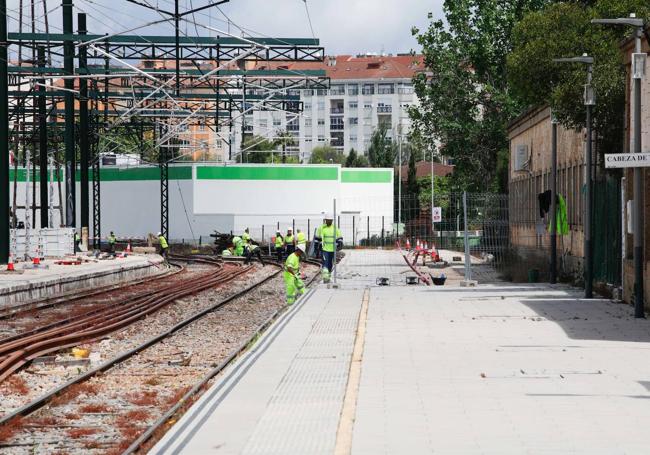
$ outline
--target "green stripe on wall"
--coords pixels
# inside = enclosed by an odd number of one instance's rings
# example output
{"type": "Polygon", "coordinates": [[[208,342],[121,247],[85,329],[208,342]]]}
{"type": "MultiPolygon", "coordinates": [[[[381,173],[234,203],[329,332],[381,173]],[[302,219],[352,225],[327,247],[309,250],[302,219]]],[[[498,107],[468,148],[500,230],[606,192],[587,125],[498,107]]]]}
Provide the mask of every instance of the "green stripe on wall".
{"type": "MultiPolygon", "coordinates": [[[[148,168],[100,168],[100,180],[104,182],[115,181],[151,181],[160,179],[160,169],[157,167],[152,167],[148,168]]],[[[169,179],[174,180],[192,180],[192,168],[188,166],[182,167],[169,166],[169,179]]],[[[18,169],[17,181],[22,182],[26,182],[26,173],[25,169],[18,169]]],[[[10,181],[13,181],[14,175],[14,170],[10,168],[10,181]]],[[[76,170],[76,181],[80,182],[80,171],[76,170]]],[[[92,170],[89,170],[89,179],[92,180],[92,170]]],[[[39,172],[37,168],[36,178],[38,182],[39,179],[39,172]]],[[[49,171],[48,173],[48,182],[49,180],[49,171]]]]}
{"type": "Polygon", "coordinates": [[[391,183],[392,172],[388,170],[371,170],[367,171],[353,170],[347,170],[343,169],[341,179],[342,183],[391,183]]]}
{"type": "Polygon", "coordinates": [[[228,166],[230,167],[197,167],[197,179],[200,180],[338,180],[338,168],[334,167],[244,167],[228,166]]]}

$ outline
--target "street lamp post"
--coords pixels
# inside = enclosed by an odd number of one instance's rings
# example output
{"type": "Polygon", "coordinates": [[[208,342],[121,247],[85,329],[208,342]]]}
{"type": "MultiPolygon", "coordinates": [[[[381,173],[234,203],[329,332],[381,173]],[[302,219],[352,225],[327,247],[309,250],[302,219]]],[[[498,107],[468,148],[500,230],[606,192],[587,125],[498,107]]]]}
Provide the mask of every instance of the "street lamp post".
{"type": "MultiPolygon", "coordinates": [[[[644,240],[643,219],[643,169],[634,167],[633,184],[633,242],[634,250],[633,254],[634,264],[634,308],[635,318],[645,318],[644,307],[643,262],[643,244],[644,240]]],[[[645,25],[644,20],[632,14],[627,18],[605,19],[595,19],[590,22],[594,24],[630,26],[635,28],[635,50],[632,60],[632,76],[634,83],[634,91],[633,95],[634,105],[633,121],[634,125],[634,153],[642,153],[641,134],[641,83],[644,73],[646,54],[641,52],[641,39],[645,25]]]]}
{"type": "Polygon", "coordinates": [[[584,244],[584,262],[585,298],[589,299],[593,297],[593,223],[592,225],[593,209],[592,150],[592,108],[595,104],[595,96],[593,88],[591,84],[592,80],[594,58],[584,54],[578,57],[553,59],[555,62],[564,63],[579,63],[587,65],[587,81],[584,92],[584,103],[586,110],[586,143],[585,160],[586,174],[585,199],[584,244]]]}

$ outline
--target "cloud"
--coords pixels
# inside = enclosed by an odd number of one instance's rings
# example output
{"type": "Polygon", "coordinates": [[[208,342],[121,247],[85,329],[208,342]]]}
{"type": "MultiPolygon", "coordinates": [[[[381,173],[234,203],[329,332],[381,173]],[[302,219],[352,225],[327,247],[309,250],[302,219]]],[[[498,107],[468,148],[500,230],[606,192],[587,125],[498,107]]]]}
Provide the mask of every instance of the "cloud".
{"type": "MultiPolygon", "coordinates": [[[[393,53],[417,50],[417,44],[410,31],[412,26],[425,27],[428,21],[427,13],[432,12],[436,18],[441,17],[443,0],[307,0],[315,35],[320,39],[328,54],[356,53],[385,51],[393,53]]],[[[250,30],[251,34],[281,37],[312,37],[303,0],[232,0],[219,8],[233,21],[230,25],[220,12],[213,8],[196,15],[196,21],[206,25],[240,34],[237,25],[250,30]]],[[[122,0],[74,0],[76,29],[76,13],[82,11],[88,13],[88,26],[91,33],[116,33],[161,18],[160,14],[122,0]]],[[[169,23],[147,27],[134,33],[144,34],[173,34],[173,28],[169,23]]],[[[61,9],[57,8],[49,17],[51,32],[60,32],[61,9]]],[[[181,0],[181,10],[206,4],[206,0],[181,0]]],[[[169,0],[143,0],[163,8],[173,10],[173,3],[169,0]]],[[[9,16],[17,19],[18,0],[8,0],[9,16]]],[[[25,30],[29,31],[29,2],[24,2],[25,30]]],[[[17,31],[17,22],[10,18],[9,31],[17,31]]],[[[42,31],[45,24],[40,16],[37,21],[37,27],[42,31]]],[[[193,25],[187,25],[188,34],[197,35],[193,25]]],[[[207,30],[198,28],[200,34],[208,34],[207,30]]]]}

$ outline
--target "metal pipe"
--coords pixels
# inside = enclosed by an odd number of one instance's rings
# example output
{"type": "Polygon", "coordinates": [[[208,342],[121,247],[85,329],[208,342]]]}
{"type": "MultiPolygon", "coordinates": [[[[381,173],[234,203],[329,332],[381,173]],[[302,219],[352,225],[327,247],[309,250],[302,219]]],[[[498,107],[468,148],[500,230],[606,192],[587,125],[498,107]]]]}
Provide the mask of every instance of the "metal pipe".
{"type": "Polygon", "coordinates": [[[557,200],[556,202],[557,194],[557,122],[551,112],[552,134],[551,165],[551,218],[550,222],[551,226],[550,237],[550,283],[554,285],[557,281],[557,200]]]}
{"type": "Polygon", "coordinates": [[[465,258],[465,281],[469,281],[472,279],[471,268],[471,260],[469,244],[468,226],[467,203],[467,193],[466,190],[463,194],[463,205],[464,227],[464,236],[465,258]]]}
{"type": "MultiPolygon", "coordinates": [[[[591,117],[592,109],[592,105],[586,105],[586,148],[585,165],[586,169],[585,204],[584,239],[584,247],[585,265],[584,269],[585,289],[585,298],[589,299],[593,297],[593,244],[592,233],[593,225],[592,221],[593,213],[593,190],[592,167],[592,121],[591,117]]],[[[589,73],[591,75],[591,66],[589,73]]]]}
{"type": "Polygon", "coordinates": [[[8,60],[7,50],[8,46],[7,39],[7,9],[6,0],[0,0],[0,151],[0,187],[3,191],[0,191],[0,263],[7,263],[9,258],[10,233],[9,224],[10,217],[9,176],[9,135],[8,112],[8,60]]]}
{"type": "MultiPolygon", "coordinates": [[[[643,273],[644,253],[643,249],[644,243],[644,227],[643,212],[644,208],[643,175],[644,170],[641,168],[635,168],[633,178],[634,191],[633,210],[633,244],[634,250],[633,254],[634,262],[634,310],[635,318],[645,318],[644,305],[644,294],[643,273]]],[[[641,96],[641,78],[634,78],[634,153],[642,153],[642,142],[641,96]]],[[[641,45],[642,27],[637,27],[635,39],[635,53],[641,53],[641,45]]]]}

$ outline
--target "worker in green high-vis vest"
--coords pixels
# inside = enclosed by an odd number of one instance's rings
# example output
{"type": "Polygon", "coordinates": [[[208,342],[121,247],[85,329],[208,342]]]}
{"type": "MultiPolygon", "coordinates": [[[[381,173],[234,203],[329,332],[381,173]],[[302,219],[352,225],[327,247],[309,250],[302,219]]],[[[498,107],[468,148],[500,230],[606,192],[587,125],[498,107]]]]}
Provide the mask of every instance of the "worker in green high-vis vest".
{"type": "Polygon", "coordinates": [[[300,265],[300,261],[305,257],[305,251],[303,245],[298,245],[293,253],[288,256],[285,262],[283,277],[285,282],[286,290],[286,300],[288,305],[292,305],[296,300],[298,296],[305,292],[305,287],[301,278],[300,265]]]}

